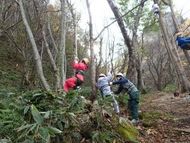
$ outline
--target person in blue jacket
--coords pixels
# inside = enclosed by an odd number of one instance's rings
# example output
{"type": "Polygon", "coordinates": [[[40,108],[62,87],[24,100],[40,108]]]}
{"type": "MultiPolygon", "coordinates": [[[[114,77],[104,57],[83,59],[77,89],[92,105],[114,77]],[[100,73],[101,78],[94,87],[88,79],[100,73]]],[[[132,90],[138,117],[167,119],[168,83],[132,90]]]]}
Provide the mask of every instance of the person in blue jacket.
{"type": "Polygon", "coordinates": [[[118,94],[122,92],[120,91],[126,91],[129,96],[128,103],[128,107],[130,114],[130,115],[132,118],[131,122],[134,124],[136,124],[138,121],[139,120],[138,115],[139,102],[139,98],[140,94],[139,91],[133,83],[125,77],[124,76],[122,73],[120,73],[116,74],[116,76],[117,80],[109,83],[111,84],[109,85],[119,85],[118,90],[113,93],[118,94]]]}
{"type": "Polygon", "coordinates": [[[190,50],[190,37],[182,37],[178,36],[176,39],[176,41],[179,47],[185,50],[190,50]]]}

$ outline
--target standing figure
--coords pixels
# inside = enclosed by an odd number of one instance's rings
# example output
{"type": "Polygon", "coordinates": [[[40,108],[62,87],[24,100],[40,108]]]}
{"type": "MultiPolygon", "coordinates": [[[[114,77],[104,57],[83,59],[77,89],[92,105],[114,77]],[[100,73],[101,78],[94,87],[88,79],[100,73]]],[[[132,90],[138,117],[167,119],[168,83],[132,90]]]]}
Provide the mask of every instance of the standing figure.
{"type": "Polygon", "coordinates": [[[75,76],[74,76],[70,78],[66,79],[65,83],[63,84],[63,88],[66,93],[71,90],[73,89],[77,89],[77,87],[79,87],[84,81],[84,70],[85,72],[88,68],[89,60],[87,58],[83,58],[80,62],[78,59],[75,59],[72,65],[73,69],[75,69],[75,76]]]}
{"type": "Polygon", "coordinates": [[[125,77],[124,76],[122,73],[118,73],[116,76],[117,80],[109,83],[111,84],[109,85],[117,85],[115,84],[119,85],[118,90],[115,92],[113,93],[118,94],[122,91],[126,91],[129,96],[128,103],[128,108],[130,112],[130,116],[132,117],[132,121],[130,121],[134,124],[136,124],[137,123],[139,118],[138,117],[138,113],[139,97],[140,95],[138,90],[134,84],[125,77]]]}
{"type": "Polygon", "coordinates": [[[79,70],[83,71],[86,71],[88,68],[89,61],[88,58],[83,58],[80,62],[76,57],[72,65],[73,69],[77,70],[75,71],[81,71],[79,70]]]}
{"type": "Polygon", "coordinates": [[[100,74],[96,85],[97,87],[100,91],[103,99],[107,98],[105,97],[109,97],[111,96],[113,101],[114,111],[117,113],[121,112],[119,110],[119,106],[117,101],[114,96],[113,92],[111,90],[111,86],[110,88],[109,82],[111,81],[112,77],[111,73],[108,73],[107,77],[105,74],[100,74]]]}

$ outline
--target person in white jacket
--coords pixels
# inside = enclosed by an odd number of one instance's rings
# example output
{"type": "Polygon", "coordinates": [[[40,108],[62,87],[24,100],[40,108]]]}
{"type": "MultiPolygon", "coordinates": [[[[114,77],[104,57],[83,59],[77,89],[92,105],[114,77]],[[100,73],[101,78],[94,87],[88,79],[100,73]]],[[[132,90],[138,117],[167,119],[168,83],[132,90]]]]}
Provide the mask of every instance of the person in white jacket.
{"type": "Polygon", "coordinates": [[[101,73],[100,75],[99,73],[99,77],[98,80],[96,84],[97,87],[100,91],[103,98],[104,99],[109,96],[112,96],[114,109],[115,112],[117,113],[121,112],[119,110],[119,106],[117,100],[116,100],[109,84],[110,81],[111,83],[112,78],[112,74],[110,73],[108,73],[107,77],[106,75],[101,73]]]}

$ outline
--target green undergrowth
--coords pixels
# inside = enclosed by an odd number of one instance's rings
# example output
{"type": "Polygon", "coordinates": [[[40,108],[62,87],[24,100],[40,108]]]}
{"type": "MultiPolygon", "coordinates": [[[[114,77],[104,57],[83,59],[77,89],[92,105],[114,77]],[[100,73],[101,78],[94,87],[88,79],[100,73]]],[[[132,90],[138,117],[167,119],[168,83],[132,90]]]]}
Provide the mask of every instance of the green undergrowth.
{"type": "Polygon", "coordinates": [[[172,84],[168,84],[163,90],[164,92],[171,93],[172,91],[172,93],[176,91],[177,89],[176,85],[172,84]]]}
{"type": "Polygon", "coordinates": [[[167,113],[160,112],[156,111],[151,111],[147,112],[143,112],[140,116],[142,120],[144,126],[146,127],[157,126],[161,120],[163,121],[172,120],[173,118],[173,116],[171,114],[167,113]]]}
{"type": "Polygon", "coordinates": [[[112,107],[111,102],[108,101],[104,102],[100,96],[93,104],[83,96],[87,96],[87,92],[86,94],[85,91],[73,91],[67,94],[61,93],[60,94],[41,91],[15,92],[11,92],[4,90],[0,92],[0,142],[21,143],[66,143],[74,143],[83,141],[87,143],[88,142],[101,143],[111,143],[115,142],[119,143],[132,142],[137,142],[138,132],[135,127],[131,125],[127,119],[122,118],[115,114],[112,107]]]}
{"type": "Polygon", "coordinates": [[[21,76],[22,75],[18,74],[18,72],[11,70],[1,69],[0,67],[0,89],[10,90],[14,90],[14,91],[18,89],[19,89],[21,82],[21,76]]]}
{"type": "Polygon", "coordinates": [[[12,90],[16,90],[18,89],[20,84],[21,84],[21,69],[20,64],[21,66],[21,61],[19,55],[16,51],[16,48],[12,47],[8,44],[9,42],[6,38],[2,38],[1,36],[0,41],[0,89],[12,90]]]}

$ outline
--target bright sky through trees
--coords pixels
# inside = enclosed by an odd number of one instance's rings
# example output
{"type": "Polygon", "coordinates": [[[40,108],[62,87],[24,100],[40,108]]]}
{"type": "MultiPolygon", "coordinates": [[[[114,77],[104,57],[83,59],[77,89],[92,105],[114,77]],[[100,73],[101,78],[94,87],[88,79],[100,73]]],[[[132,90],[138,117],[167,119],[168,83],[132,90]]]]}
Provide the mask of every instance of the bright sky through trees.
{"type": "MultiPolygon", "coordinates": [[[[107,0],[90,0],[91,11],[92,15],[92,20],[94,29],[93,30],[94,37],[96,37],[105,25],[106,25],[113,21],[114,16],[107,2],[107,0]]],[[[81,12],[81,20],[79,21],[80,27],[87,31],[88,31],[88,16],[86,4],[86,0],[71,0],[74,5],[74,9],[75,7],[80,14],[81,12]]],[[[121,42],[122,36],[118,26],[116,22],[111,26],[110,25],[109,30],[107,30],[103,33],[104,39],[104,49],[106,49],[105,46],[106,45],[108,45],[107,41],[112,41],[114,38],[116,42],[121,42]],[[105,38],[106,36],[106,40],[105,38]]],[[[175,6],[175,10],[179,11],[183,16],[185,18],[186,18],[190,17],[190,8],[188,4],[190,1],[190,0],[173,0],[175,6]]],[[[51,3],[55,3],[55,1],[60,1],[58,0],[50,0],[51,3]]],[[[95,50],[97,54],[98,52],[98,47],[96,48],[95,46],[95,50]]],[[[119,50],[114,52],[121,52],[119,48],[115,48],[119,50]]]]}

